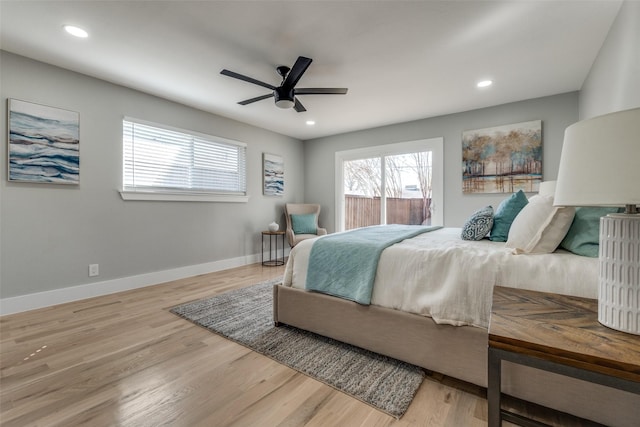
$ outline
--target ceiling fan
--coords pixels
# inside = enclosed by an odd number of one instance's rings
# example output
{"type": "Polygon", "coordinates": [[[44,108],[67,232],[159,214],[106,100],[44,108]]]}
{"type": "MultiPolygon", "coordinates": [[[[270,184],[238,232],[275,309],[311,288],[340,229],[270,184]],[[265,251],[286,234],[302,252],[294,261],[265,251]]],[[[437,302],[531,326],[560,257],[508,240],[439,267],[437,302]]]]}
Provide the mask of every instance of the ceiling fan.
{"type": "Polygon", "coordinates": [[[285,109],[293,107],[298,112],[302,112],[306,111],[305,107],[301,104],[297,97],[301,95],[347,94],[348,88],[294,88],[313,60],[302,56],[299,56],[291,69],[286,66],[279,66],[275,69],[282,78],[282,82],[278,87],[226,69],[221,70],[221,74],[261,86],[266,88],[272,90],[272,93],[238,102],[241,105],[247,105],[265,99],[273,97],[277,107],[285,109]]]}

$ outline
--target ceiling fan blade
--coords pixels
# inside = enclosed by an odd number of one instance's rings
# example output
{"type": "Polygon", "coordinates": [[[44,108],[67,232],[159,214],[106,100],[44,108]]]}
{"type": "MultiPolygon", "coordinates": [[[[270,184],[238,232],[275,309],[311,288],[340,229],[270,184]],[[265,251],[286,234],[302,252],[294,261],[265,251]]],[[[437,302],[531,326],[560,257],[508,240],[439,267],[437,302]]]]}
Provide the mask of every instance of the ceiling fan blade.
{"type": "Polygon", "coordinates": [[[224,69],[221,72],[221,74],[247,82],[255,84],[269,89],[274,90],[276,87],[272,85],[252,78],[247,76],[224,69]]]}
{"type": "Polygon", "coordinates": [[[288,74],[281,87],[291,88],[295,87],[295,86],[311,63],[312,59],[301,56],[299,56],[291,69],[288,74]]]}
{"type": "Polygon", "coordinates": [[[257,97],[238,102],[238,104],[242,105],[246,105],[262,100],[273,97],[275,95],[272,93],[270,94],[264,95],[257,97]]]}
{"type": "Polygon", "coordinates": [[[293,107],[297,113],[298,111],[298,113],[307,111],[305,107],[301,104],[299,100],[297,98],[295,99],[294,100],[294,107],[293,107]]]}
{"type": "Polygon", "coordinates": [[[323,94],[346,94],[348,90],[347,88],[302,88],[298,89],[294,89],[295,94],[298,95],[323,94]]]}

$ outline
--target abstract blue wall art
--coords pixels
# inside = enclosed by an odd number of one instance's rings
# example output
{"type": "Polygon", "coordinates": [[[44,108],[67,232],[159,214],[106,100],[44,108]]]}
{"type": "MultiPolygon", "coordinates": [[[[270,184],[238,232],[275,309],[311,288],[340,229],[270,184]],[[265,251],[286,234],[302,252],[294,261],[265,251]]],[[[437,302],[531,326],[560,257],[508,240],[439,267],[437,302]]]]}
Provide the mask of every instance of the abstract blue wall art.
{"type": "Polygon", "coordinates": [[[476,130],[464,131],[462,135],[462,165],[463,193],[512,193],[521,190],[525,192],[538,192],[539,185],[542,180],[542,120],[535,120],[527,122],[476,130]]]}
{"type": "Polygon", "coordinates": [[[79,113],[9,98],[8,103],[8,181],[39,183],[70,184],[79,184],[79,113]]]}
{"type": "Polygon", "coordinates": [[[284,162],[282,157],[270,154],[263,153],[264,187],[263,194],[269,196],[282,196],[284,193],[284,162]]]}

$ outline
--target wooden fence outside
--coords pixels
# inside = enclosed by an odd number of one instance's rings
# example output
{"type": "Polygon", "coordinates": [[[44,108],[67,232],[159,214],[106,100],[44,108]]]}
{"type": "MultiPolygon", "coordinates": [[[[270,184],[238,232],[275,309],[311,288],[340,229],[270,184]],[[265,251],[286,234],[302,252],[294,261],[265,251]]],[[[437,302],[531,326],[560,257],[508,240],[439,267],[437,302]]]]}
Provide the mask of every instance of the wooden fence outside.
{"type": "MultiPolygon", "coordinates": [[[[430,203],[431,199],[427,199],[426,206],[422,198],[415,198],[411,199],[403,198],[386,198],[387,206],[386,210],[387,216],[386,224],[408,224],[413,225],[430,224],[430,203]]],[[[361,227],[380,224],[380,206],[381,200],[379,197],[373,198],[350,195],[345,195],[345,230],[361,227]]]]}

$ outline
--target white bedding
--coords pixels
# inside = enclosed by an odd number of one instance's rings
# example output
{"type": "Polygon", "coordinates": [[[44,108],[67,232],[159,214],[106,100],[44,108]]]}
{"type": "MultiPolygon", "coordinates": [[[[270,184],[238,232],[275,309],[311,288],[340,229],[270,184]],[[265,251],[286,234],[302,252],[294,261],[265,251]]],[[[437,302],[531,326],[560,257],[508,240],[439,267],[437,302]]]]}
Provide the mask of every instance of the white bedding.
{"type": "MultiPolygon", "coordinates": [[[[597,298],[598,259],[579,256],[560,250],[552,254],[539,254],[515,255],[501,243],[487,240],[477,241],[465,241],[460,238],[460,228],[442,228],[393,245],[383,251],[378,265],[371,304],[432,317],[437,323],[456,325],[470,325],[487,328],[489,319],[493,286],[497,285],[536,290],[593,298],[597,298]]],[[[309,256],[315,238],[301,242],[292,249],[286,266],[283,284],[304,290],[309,256]]]]}

